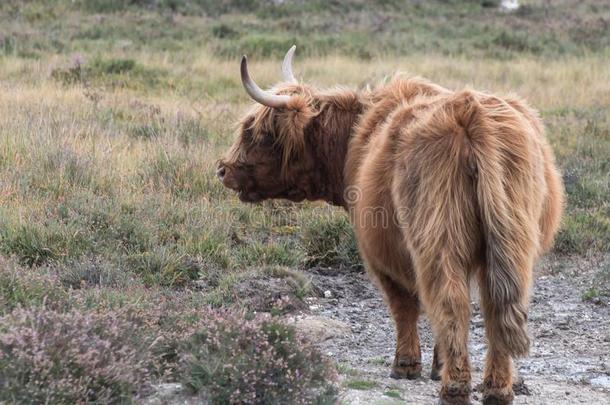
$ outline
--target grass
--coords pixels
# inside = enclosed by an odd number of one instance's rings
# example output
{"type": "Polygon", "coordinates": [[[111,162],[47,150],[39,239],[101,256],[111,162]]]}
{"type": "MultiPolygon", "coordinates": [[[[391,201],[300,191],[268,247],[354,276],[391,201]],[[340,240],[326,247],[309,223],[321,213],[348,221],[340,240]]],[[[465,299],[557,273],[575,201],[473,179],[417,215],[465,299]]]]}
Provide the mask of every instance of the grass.
{"type": "Polygon", "coordinates": [[[606,261],[600,265],[600,268],[590,282],[590,286],[582,295],[583,300],[599,303],[610,299],[610,262],[606,261]]]}
{"type": "MultiPolygon", "coordinates": [[[[305,270],[314,267],[362,268],[351,228],[344,212],[319,203],[294,204],[276,201],[253,206],[241,204],[214,176],[215,162],[231,143],[237,119],[251,105],[238,80],[238,55],[249,53],[252,75],[262,86],[272,85],[279,77],[279,59],[291,44],[298,43],[295,72],[307,82],[324,88],[340,84],[361,89],[400,69],[426,77],[454,90],[467,86],[499,93],[518,93],[541,112],[566,185],[568,197],[566,212],[554,251],[557,256],[607,256],[610,252],[610,135],[608,67],[608,6],[593,1],[527,2],[518,14],[503,14],[479,1],[414,2],[407,7],[396,1],[303,2],[227,1],[181,0],[147,1],[85,0],[9,1],[0,5],[0,119],[0,313],[16,328],[22,328],[15,311],[52,311],[48,319],[64,319],[62,314],[135,313],[155,328],[143,330],[142,343],[163,335],[166,340],[145,356],[155,381],[175,381],[189,377],[179,355],[203,312],[228,311],[267,312],[278,316],[302,307],[302,299],[315,292],[305,270]]],[[[601,270],[583,297],[590,300],[607,293],[608,273],[601,270]]],[[[118,393],[131,396],[130,379],[118,393]]],[[[354,372],[339,364],[339,372],[353,376],[354,372]]]]}
{"type": "Polygon", "coordinates": [[[352,380],[345,381],[344,386],[349,389],[360,390],[370,390],[374,388],[378,385],[376,381],[371,380],[359,379],[352,379],[352,380]]]}
{"type": "Polygon", "coordinates": [[[396,399],[402,399],[402,397],[400,391],[396,390],[387,390],[382,394],[385,396],[396,399]]]}
{"type": "Polygon", "coordinates": [[[369,358],[368,362],[375,365],[380,366],[386,365],[386,359],[383,357],[378,357],[370,359],[369,358]]]}
{"type": "Polygon", "coordinates": [[[307,264],[310,266],[322,266],[326,267],[339,266],[361,269],[362,267],[355,238],[349,220],[343,215],[338,215],[335,211],[327,215],[320,215],[313,218],[303,230],[303,234],[302,238],[307,257],[307,264]]]}
{"type": "Polygon", "coordinates": [[[157,52],[188,51],[206,43],[215,55],[236,57],[245,51],[263,57],[280,57],[295,40],[303,39],[302,54],[316,56],[338,53],[368,59],[389,54],[409,54],[427,52],[432,49],[445,55],[465,54],[498,58],[508,58],[518,54],[560,55],[601,51],[608,47],[607,27],[604,23],[610,12],[608,6],[592,0],[548,3],[542,0],[529,0],[516,15],[504,13],[493,7],[486,7],[487,1],[472,0],[427,2],[388,0],[373,3],[361,0],[339,2],[311,1],[307,2],[287,1],[281,3],[264,1],[141,0],[135,1],[100,0],[56,0],[49,2],[34,1],[20,2],[11,0],[1,6],[4,13],[11,17],[8,34],[2,42],[4,52],[30,58],[41,58],[46,48],[56,52],[73,52],[87,50],[114,50],[151,47],[157,52]],[[23,36],[29,27],[37,32],[52,28],[47,36],[23,36]]]}
{"type": "Polygon", "coordinates": [[[29,271],[21,267],[16,262],[0,258],[0,315],[6,315],[18,308],[46,307],[59,310],[70,308],[70,292],[61,286],[56,275],[48,271],[29,271]]]}
{"type": "Polygon", "coordinates": [[[344,363],[338,363],[336,366],[337,372],[342,375],[355,377],[359,375],[359,370],[351,367],[348,364],[344,363]]]}

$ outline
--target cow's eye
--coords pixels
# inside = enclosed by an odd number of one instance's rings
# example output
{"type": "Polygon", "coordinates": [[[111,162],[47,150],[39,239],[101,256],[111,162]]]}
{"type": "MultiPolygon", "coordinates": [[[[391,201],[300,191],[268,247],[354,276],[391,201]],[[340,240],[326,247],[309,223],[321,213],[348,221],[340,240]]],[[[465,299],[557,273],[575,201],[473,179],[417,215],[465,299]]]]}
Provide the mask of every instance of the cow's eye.
{"type": "Polygon", "coordinates": [[[249,127],[242,132],[242,141],[246,143],[247,144],[251,144],[253,141],[253,133],[251,129],[249,127]]]}

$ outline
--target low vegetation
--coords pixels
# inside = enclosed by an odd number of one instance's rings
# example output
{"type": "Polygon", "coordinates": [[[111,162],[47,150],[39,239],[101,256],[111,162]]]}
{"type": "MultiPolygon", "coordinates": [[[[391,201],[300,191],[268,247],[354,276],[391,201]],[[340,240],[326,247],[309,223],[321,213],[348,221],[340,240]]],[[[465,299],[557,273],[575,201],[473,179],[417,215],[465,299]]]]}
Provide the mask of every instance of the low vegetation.
{"type": "Polygon", "coordinates": [[[0,400],[15,403],[60,403],[65,404],[82,402],[115,403],[130,399],[146,382],[146,363],[137,348],[137,335],[133,333],[133,323],[110,314],[102,315],[77,311],[61,313],[44,309],[19,309],[2,318],[0,330],[0,376],[3,386],[0,392],[0,400]]]}
{"type": "MultiPolygon", "coordinates": [[[[121,289],[97,287],[84,283],[78,289],[67,289],[55,269],[27,269],[12,261],[3,260],[0,267],[1,316],[0,321],[0,400],[10,403],[122,403],[150,393],[152,385],[161,381],[180,381],[194,394],[218,403],[306,403],[331,401],[335,394],[336,372],[322,354],[273,313],[255,315],[246,311],[232,309],[212,310],[196,292],[144,289],[132,286],[121,289]]],[[[290,277],[290,271],[277,269],[269,272],[282,277],[290,277]]]]}
{"type": "MultiPolygon", "coordinates": [[[[278,58],[295,42],[298,48],[295,66],[298,75],[319,86],[346,85],[361,89],[398,70],[407,70],[451,88],[470,86],[500,93],[516,92],[541,111],[565,181],[568,197],[566,216],[553,254],[559,258],[610,255],[610,134],[608,66],[608,7],[596,1],[527,2],[517,14],[504,13],[482,1],[378,2],[147,0],[7,1],[0,7],[0,129],[0,401],[33,403],[124,402],[149,395],[157,383],[180,381],[195,394],[221,403],[258,402],[330,401],[336,388],[333,369],[316,350],[282,322],[282,315],[303,307],[303,297],[318,293],[306,275],[309,268],[339,267],[344,271],[363,269],[347,218],[342,211],[317,203],[268,202],[255,206],[243,205],[214,178],[215,161],[231,142],[235,121],[250,103],[239,82],[237,56],[248,52],[258,81],[268,86],[279,78],[278,58]],[[252,355],[233,355],[244,346],[252,355]]],[[[583,294],[588,300],[608,293],[608,271],[602,271],[583,294]]],[[[366,389],[365,382],[354,380],[354,389],[366,389]]]]}
{"type": "Polygon", "coordinates": [[[306,345],[301,347],[295,346],[298,341],[294,329],[272,320],[256,317],[251,320],[245,320],[220,312],[215,318],[209,319],[205,330],[194,334],[186,343],[186,353],[181,362],[183,381],[186,387],[195,393],[206,392],[207,397],[214,403],[310,403],[333,398],[334,388],[331,383],[333,378],[329,363],[317,351],[306,345]]]}
{"type": "Polygon", "coordinates": [[[583,294],[583,300],[606,305],[610,303],[610,260],[606,260],[605,262],[600,263],[600,267],[590,282],[590,286],[583,294]]]}
{"type": "Polygon", "coordinates": [[[377,386],[377,382],[372,380],[352,379],[354,380],[348,380],[345,384],[346,387],[350,389],[359,390],[369,390],[377,386]]]}

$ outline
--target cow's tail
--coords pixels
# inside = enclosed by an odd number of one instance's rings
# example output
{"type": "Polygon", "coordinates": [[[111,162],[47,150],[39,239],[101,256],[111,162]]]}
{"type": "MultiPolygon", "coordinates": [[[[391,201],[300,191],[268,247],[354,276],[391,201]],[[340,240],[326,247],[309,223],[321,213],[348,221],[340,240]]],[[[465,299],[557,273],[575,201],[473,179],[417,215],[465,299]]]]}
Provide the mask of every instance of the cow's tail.
{"type": "Polygon", "coordinates": [[[529,349],[530,341],[527,331],[527,304],[534,252],[537,248],[535,223],[531,220],[527,207],[531,184],[526,180],[530,175],[523,159],[527,154],[523,149],[527,148],[527,135],[523,133],[526,129],[509,106],[499,101],[483,108],[474,98],[465,102],[467,106],[463,111],[463,123],[472,145],[472,156],[476,167],[475,186],[485,253],[485,265],[478,277],[482,298],[482,306],[486,320],[487,334],[491,344],[506,353],[516,357],[526,355],[529,349]]]}

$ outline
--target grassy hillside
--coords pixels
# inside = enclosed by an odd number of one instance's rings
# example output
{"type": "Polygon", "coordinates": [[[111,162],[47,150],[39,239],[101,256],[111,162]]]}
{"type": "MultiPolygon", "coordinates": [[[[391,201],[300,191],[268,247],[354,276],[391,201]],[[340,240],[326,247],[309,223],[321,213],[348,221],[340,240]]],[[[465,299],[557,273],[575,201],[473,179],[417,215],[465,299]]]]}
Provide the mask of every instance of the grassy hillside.
{"type": "MultiPolygon", "coordinates": [[[[284,366],[287,374],[309,370],[304,379],[275,381],[295,389],[291,392],[272,391],[274,401],[333,396],[332,369],[317,365],[319,354],[278,321],[278,315],[303,307],[302,298],[313,292],[306,270],[321,265],[361,270],[349,223],[342,212],[321,204],[265,203],[257,206],[243,205],[214,178],[214,163],[230,144],[236,120],[250,103],[240,85],[237,55],[250,54],[252,75],[267,86],[279,78],[279,59],[293,42],[298,48],[294,71],[306,81],[321,86],[373,84],[397,70],[405,70],[454,89],[470,86],[503,94],[514,92],[526,98],[542,114],[566,184],[569,204],[553,255],[561,256],[607,256],[610,252],[610,67],[610,6],[597,1],[528,1],[517,14],[499,12],[490,1],[318,1],[100,0],[8,1],[0,6],[0,314],[5,316],[0,323],[0,378],[10,389],[0,390],[0,400],[72,402],[76,399],[128,401],[134,394],[146,395],[150,383],[182,381],[194,391],[226,401],[238,387],[248,399],[277,379],[278,357],[296,354],[284,366]],[[114,348],[98,363],[56,355],[72,345],[91,351],[114,348]],[[235,342],[220,336],[250,335],[240,344],[260,354],[237,361],[231,357],[235,342]],[[34,359],[19,339],[35,331],[40,339],[32,346],[46,353],[44,360],[34,359]],[[95,394],[76,392],[59,395],[63,383],[79,377],[95,394]],[[237,362],[232,372],[204,368],[211,356],[220,364],[237,362]],[[250,369],[258,370],[252,381],[238,385],[250,369]],[[101,385],[91,375],[105,369],[101,385]],[[127,371],[114,375],[113,364],[127,371]],[[70,325],[87,324],[80,333],[70,325]],[[268,319],[252,312],[272,313],[268,319]]],[[[607,268],[591,285],[596,294],[609,294],[607,268]]]]}
{"type": "Polygon", "coordinates": [[[7,0],[0,7],[8,18],[4,23],[4,53],[36,58],[48,53],[128,51],[166,52],[189,55],[193,49],[204,49],[217,56],[234,57],[245,53],[266,56],[281,56],[294,41],[300,44],[300,55],[344,54],[364,59],[387,55],[422,53],[429,54],[483,56],[509,58],[518,54],[547,55],[580,55],[607,50],[610,43],[607,22],[610,17],[609,5],[597,0],[522,1],[523,5],[515,14],[499,11],[495,0],[388,0],[376,1],[354,0],[344,1],[196,0],[51,0],[46,2],[30,0],[7,0]]]}

